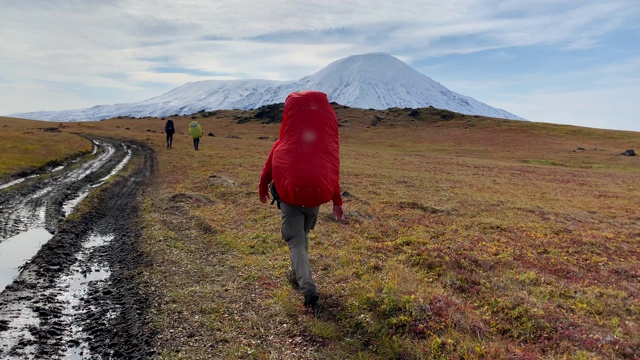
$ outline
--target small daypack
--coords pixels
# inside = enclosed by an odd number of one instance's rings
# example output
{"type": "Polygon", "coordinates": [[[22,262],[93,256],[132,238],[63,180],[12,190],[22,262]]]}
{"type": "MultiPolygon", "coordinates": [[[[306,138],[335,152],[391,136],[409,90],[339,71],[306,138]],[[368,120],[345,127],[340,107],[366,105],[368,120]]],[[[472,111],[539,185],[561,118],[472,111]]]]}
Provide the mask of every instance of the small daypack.
{"type": "Polygon", "coordinates": [[[189,132],[191,136],[195,139],[197,139],[203,136],[203,132],[200,123],[199,125],[196,121],[192,121],[189,125],[189,132]]]}
{"type": "Polygon", "coordinates": [[[167,134],[171,134],[175,133],[174,124],[172,120],[168,120],[165,126],[165,133],[167,134]]]}

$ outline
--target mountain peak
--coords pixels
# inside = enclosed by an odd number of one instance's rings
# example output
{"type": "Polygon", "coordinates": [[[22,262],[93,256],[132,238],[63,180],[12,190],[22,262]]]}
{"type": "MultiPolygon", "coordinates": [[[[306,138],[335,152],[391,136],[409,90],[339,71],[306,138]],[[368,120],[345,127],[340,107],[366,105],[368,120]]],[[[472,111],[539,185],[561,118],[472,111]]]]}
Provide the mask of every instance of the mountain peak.
{"type": "Polygon", "coordinates": [[[380,52],[373,52],[371,53],[351,55],[341,59],[334,61],[334,63],[340,62],[361,61],[401,61],[388,53],[380,52]]]}
{"type": "Polygon", "coordinates": [[[385,75],[399,71],[405,71],[410,70],[417,73],[417,72],[400,60],[386,53],[376,52],[378,53],[372,53],[360,55],[353,55],[333,62],[315,74],[342,73],[346,71],[357,71],[364,74],[375,75],[385,75]]]}
{"type": "Polygon", "coordinates": [[[166,116],[176,114],[191,114],[203,110],[232,109],[251,109],[270,104],[283,102],[288,94],[295,91],[316,90],[327,93],[329,100],[347,106],[360,108],[385,109],[392,107],[415,108],[431,106],[471,115],[481,115],[502,118],[523,120],[522,118],[447,89],[427,76],[420,73],[392,55],[380,51],[366,54],[354,55],[334,61],[314,74],[295,81],[245,80],[217,81],[209,80],[188,83],[159,96],[138,103],[96,106],[89,109],[14,114],[11,116],[45,120],[67,121],[80,120],[97,120],[119,116],[143,117],[148,116],[166,116]]]}

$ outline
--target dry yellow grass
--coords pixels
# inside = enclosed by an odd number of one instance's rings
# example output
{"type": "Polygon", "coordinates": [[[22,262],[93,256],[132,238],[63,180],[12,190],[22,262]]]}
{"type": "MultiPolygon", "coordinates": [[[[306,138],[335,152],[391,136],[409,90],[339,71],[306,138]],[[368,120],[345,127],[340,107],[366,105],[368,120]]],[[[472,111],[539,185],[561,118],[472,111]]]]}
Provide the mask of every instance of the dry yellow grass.
{"type": "Polygon", "coordinates": [[[343,190],[352,194],[345,198],[346,222],[333,221],[329,204],[322,207],[318,227],[311,233],[311,261],[322,298],[317,311],[303,309],[301,296],[289,287],[284,275],[288,262],[288,251],[279,234],[279,211],[258,201],[257,180],[280,124],[237,123],[235,116],[248,116],[241,111],[223,111],[199,120],[205,133],[199,151],[194,151],[186,129],[191,117],[171,117],[177,123],[173,149],[165,149],[164,119],[115,119],[92,123],[69,124],[69,130],[138,139],[156,150],[157,172],[145,195],[143,250],[151,260],[140,276],[141,285],[157,298],[151,312],[157,335],[158,358],[177,359],[241,358],[395,359],[402,358],[631,358],[640,353],[639,239],[640,235],[640,158],[619,155],[628,148],[640,148],[639,133],[600,130],[461,116],[443,120],[439,111],[424,109],[410,117],[410,110],[369,111],[339,107],[343,190]]]}
{"type": "Polygon", "coordinates": [[[2,158],[0,165],[0,179],[9,175],[38,168],[52,161],[61,161],[75,154],[92,150],[92,145],[90,141],[80,136],[69,133],[65,125],[59,126],[59,123],[50,123],[10,118],[0,116],[0,139],[2,158]],[[44,132],[44,128],[57,128],[61,132],[44,132]]]}

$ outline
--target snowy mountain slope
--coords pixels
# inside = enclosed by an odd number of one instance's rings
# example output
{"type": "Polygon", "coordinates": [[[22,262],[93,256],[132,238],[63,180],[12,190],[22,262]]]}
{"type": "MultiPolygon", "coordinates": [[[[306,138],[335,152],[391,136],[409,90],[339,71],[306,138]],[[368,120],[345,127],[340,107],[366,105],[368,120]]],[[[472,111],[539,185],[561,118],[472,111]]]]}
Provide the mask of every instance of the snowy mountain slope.
{"type": "Polygon", "coordinates": [[[46,112],[17,113],[10,116],[33,119],[64,121],[89,120],[97,120],[119,116],[143,117],[148,116],[167,116],[175,114],[190,114],[203,110],[232,109],[251,109],[270,104],[283,102],[288,94],[294,91],[317,90],[327,93],[330,101],[352,107],[362,108],[385,109],[392,107],[415,108],[431,106],[466,114],[481,115],[502,118],[524,120],[520,117],[500,109],[495,108],[469,97],[451,91],[392,56],[384,53],[373,53],[362,55],[355,55],[336,61],[314,74],[295,81],[245,80],[220,81],[214,80],[187,83],[164,94],[138,103],[107,105],[101,105],[86,109],[46,112]]]}
{"type": "Polygon", "coordinates": [[[413,69],[395,57],[382,53],[375,53],[366,55],[352,56],[337,61],[329,65],[315,74],[304,78],[299,81],[301,89],[321,89],[329,95],[330,100],[348,106],[360,108],[386,109],[392,107],[403,107],[415,108],[432,106],[465,114],[481,115],[504,118],[523,120],[525,119],[500,109],[494,108],[470,97],[459,94],[449,90],[437,82],[413,69]]]}

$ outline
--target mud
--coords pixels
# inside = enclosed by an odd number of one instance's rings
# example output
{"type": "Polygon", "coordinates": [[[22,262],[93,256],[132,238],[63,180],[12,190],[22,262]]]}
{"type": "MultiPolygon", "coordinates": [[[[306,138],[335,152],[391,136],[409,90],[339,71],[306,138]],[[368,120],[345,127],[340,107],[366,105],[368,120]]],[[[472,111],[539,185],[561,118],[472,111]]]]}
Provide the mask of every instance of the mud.
{"type": "Polygon", "coordinates": [[[87,359],[148,358],[153,356],[151,344],[154,335],[148,326],[146,311],[148,301],[135,283],[137,269],[144,260],[136,246],[141,235],[137,214],[140,207],[137,199],[154,166],[153,152],[142,144],[105,139],[94,139],[94,151],[63,164],[44,169],[0,185],[0,252],[14,261],[7,271],[0,267],[0,279],[4,277],[6,287],[0,286],[0,359],[87,359]],[[18,253],[30,242],[38,242],[35,255],[18,253]],[[87,196],[91,197],[88,205],[79,210],[77,206],[87,196]],[[16,271],[19,255],[27,259],[16,271]],[[125,168],[126,164],[135,159],[135,168],[125,168]],[[127,176],[121,175],[124,167],[127,176]]]}

